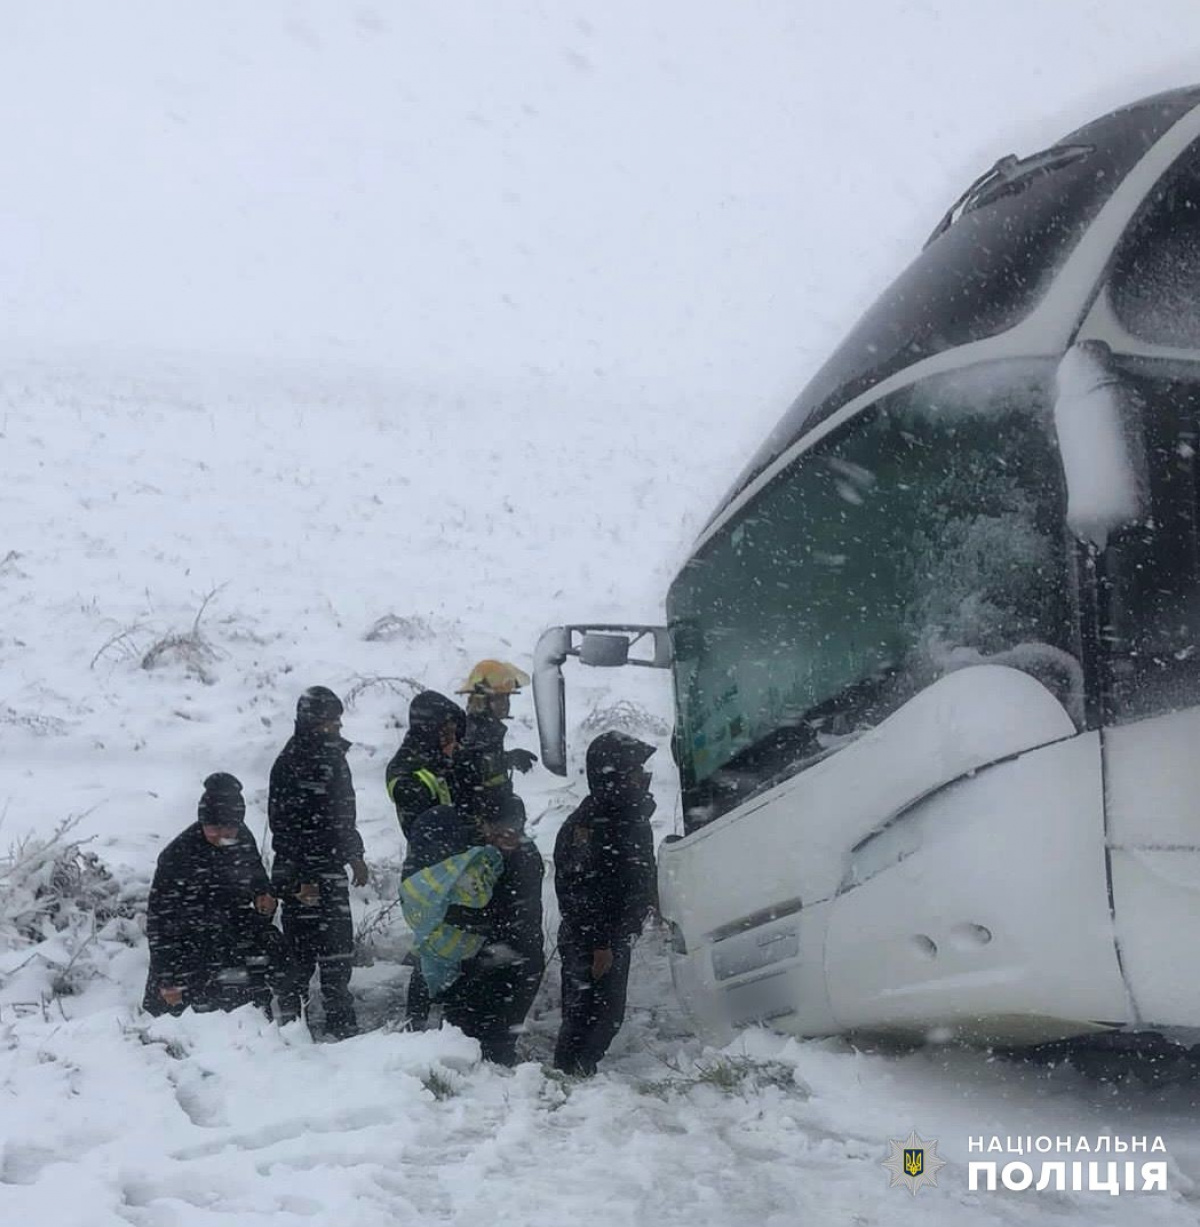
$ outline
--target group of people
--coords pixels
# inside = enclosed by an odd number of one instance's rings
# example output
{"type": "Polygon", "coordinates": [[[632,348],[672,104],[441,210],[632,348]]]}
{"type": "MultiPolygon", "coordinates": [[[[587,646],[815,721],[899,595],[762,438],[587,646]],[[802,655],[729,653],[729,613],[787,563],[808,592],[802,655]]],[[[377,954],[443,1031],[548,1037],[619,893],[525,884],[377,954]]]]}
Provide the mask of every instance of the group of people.
{"type": "MultiPolygon", "coordinates": [[[[152,1014],[231,1009],[253,1002],[285,1024],[306,1014],[313,977],[318,979],[326,1035],[345,1039],[359,1029],[350,987],[354,940],[348,887],[369,881],[338,696],[322,685],[305,690],[297,704],[294,733],[272,766],[267,806],[274,856],[269,876],[246,820],[242,784],[224,771],[206,778],[196,820],[162,851],[151,887],[146,921],[151,960],[143,1007],[152,1014]]],[[[424,1029],[435,1013],[479,1041],[484,1059],[511,1066],[516,1060],[516,1041],[547,969],[542,900],[543,859],[526,832],[526,808],[513,787],[513,772],[531,770],[537,756],[504,745],[511,698],[529,679],[510,663],[486,659],[475,666],[462,689],[466,708],[440,693],[424,690],[411,701],[407,734],[387,765],[384,782],[406,842],[399,903],[414,936],[406,1025],[424,1029]]],[[[586,752],[588,795],[560,828],[554,849],[555,885],[561,917],[556,943],[562,966],[562,1023],[553,1061],[560,1070],[581,1076],[593,1073],[623,1021],[632,945],[656,899],[648,762],[655,748],[622,732],[597,736],[586,752]]]]}

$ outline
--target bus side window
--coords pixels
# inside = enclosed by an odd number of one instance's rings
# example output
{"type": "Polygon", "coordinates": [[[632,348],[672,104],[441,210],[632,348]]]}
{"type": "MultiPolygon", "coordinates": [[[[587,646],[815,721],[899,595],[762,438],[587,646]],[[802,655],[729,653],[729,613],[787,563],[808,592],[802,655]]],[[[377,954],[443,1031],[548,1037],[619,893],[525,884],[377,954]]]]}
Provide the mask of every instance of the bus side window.
{"type": "Polygon", "coordinates": [[[1144,341],[1167,346],[1200,349],[1200,142],[1195,143],[1183,154],[1153,192],[1119,247],[1109,285],[1110,301],[1119,321],[1132,335],[1144,341]]]}
{"type": "Polygon", "coordinates": [[[1144,407],[1144,422],[1150,477],[1150,518],[1142,525],[1122,531],[1109,547],[1103,559],[1109,623],[1105,638],[1110,656],[1112,715],[1118,720],[1136,719],[1200,703],[1200,537],[1197,501],[1197,449],[1200,445],[1200,386],[1175,379],[1139,378],[1135,382],[1144,407]]]}

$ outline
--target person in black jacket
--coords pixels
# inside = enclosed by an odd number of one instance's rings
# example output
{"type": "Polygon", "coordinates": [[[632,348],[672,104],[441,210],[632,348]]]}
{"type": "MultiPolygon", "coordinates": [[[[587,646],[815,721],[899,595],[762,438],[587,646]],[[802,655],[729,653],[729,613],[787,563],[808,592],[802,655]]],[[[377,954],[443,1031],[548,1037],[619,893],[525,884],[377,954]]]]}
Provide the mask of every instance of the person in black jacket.
{"type": "Polygon", "coordinates": [[[562,962],[562,1024],[555,1053],[554,1066],[570,1074],[591,1075],[623,1023],[632,944],[655,900],[655,867],[650,819],[656,805],[649,791],[650,774],[644,766],[655,748],[621,732],[610,732],[597,737],[588,748],[586,760],[589,795],[564,823],[554,845],[555,885],[561,913],[558,946],[562,962]]]}
{"type": "Polygon", "coordinates": [[[486,837],[504,856],[504,868],[484,915],[491,943],[491,963],[480,968],[473,998],[486,1059],[510,1066],[516,1062],[516,1041],[538,991],[545,968],[542,891],[544,861],[535,843],[525,832],[526,811],[522,800],[513,794],[501,813],[486,824],[486,837]]]}
{"type": "MultiPolygon", "coordinates": [[[[387,792],[395,807],[402,833],[407,842],[417,820],[430,808],[453,804],[453,758],[466,731],[466,714],[451,699],[427,689],[416,695],[410,704],[407,730],[400,746],[387,765],[385,775],[387,792]]],[[[427,1025],[431,1002],[418,958],[410,956],[413,967],[409,982],[406,1003],[407,1024],[411,1030],[421,1030],[427,1025]]]]}
{"type": "Polygon", "coordinates": [[[274,852],[272,882],[283,903],[283,929],[292,947],[305,1001],[313,972],[319,970],[326,1033],[338,1039],[357,1033],[357,1022],[350,988],[353,930],[345,869],[349,865],[356,887],[369,880],[362,840],[356,826],[356,798],[346,754],[350,744],[341,737],[342,703],[332,691],[320,685],[306,690],[298,701],[294,734],[271,768],[268,807],[274,852]]]}
{"type": "MultiPolygon", "coordinates": [[[[482,957],[490,941],[490,925],[485,915],[494,887],[490,886],[482,907],[451,902],[445,912],[439,927],[455,930],[462,936],[453,940],[453,952],[446,957],[461,959],[448,986],[439,993],[437,1000],[444,1008],[446,1021],[481,1041],[484,1057],[488,1058],[488,999],[480,993],[480,971],[488,960],[482,957]]],[[[401,874],[403,882],[440,863],[483,846],[484,841],[478,824],[450,805],[438,805],[426,809],[412,824],[401,874]]]]}
{"type": "Polygon", "coordinates": [[[480,822],[505,821],[513,798],[512,771],[528,772],[538,760],[536,755],[525,749],[505,749],[505,743],[512,695],[529,682],[528,675],[508,662],[487,659],[477,663],[458,692],[467,696],[467,724],[456,759],[456,799],[480,822]]]}
{"type": "Polygon", "coordinates": [[[511,697],[530,681],[528,675],[511,663],[487,658],[476,664],[458,693],[467,695],[467,728],[456,758],[456,798],[505,857],[505,869],[486,911],[496,959],[479,967],[471,989],[477,1028],[487,1059],[510,1065],[516,1061],[516,1038],[536,995],[545,966],[542,914],[543,857],[525,833],[526,810],[513,785],[513,769],[527,773],[538,760],[530,750],[505,748],[511,697]]]}
{"type": "Polygon", "coordinates": [[[148,899],[147,922],[150,964],[143,1006],[152,1015],[183,1013],[183,1009],[228,1010],[253,1002],[270,1013],[272,987],[280,994],[281,1022],[296,1016],[298,1003],[285,940],[271,922],[277,904],[254,838],[244,823],[245,807],[240,781],[226,773],[216,773],[206,778],[196,820],[161,852],[148,899]]]}
{"type": "Polygon", "coordinates": [[[387,765],[385,775],[387,792],[395,807],[403,835],[407,841],[415,820],[430,807],[454,803],[453,758],[466,732],[467,716],[451,699],[431,690],[425,690],[415,696],[410,704],[407,730],[400,746],[387,765]]]}
{"type": "Polygon", "coordinates": [[[402,874],[404,880],[449,857],[486,845],[498,850],[503,861],[488,900],[481,906],[450,904],[443,921],[469,937],[474,948],[462,962],[451,985],[438,997],[446,1021],[479,1041],[484,1060],[510,1066],[516,1061],[516,1035],[536,992],[544,965],[541,898],[542,860],[534,844],[523,835],[524,811],[519,802],[502,819],[485,825],[452,806],[431,806],[414,821],[402,874]]]}

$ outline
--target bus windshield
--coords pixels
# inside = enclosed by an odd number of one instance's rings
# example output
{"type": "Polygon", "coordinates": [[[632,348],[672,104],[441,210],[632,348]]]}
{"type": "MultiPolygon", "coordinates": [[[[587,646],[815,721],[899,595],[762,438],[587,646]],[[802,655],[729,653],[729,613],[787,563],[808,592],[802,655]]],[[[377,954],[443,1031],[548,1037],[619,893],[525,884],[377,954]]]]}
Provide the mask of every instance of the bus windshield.
{"type": "Polygon", "coordinates": [[[1052,364],[992,364],[925,381],[877,403],[804,454],[706,542],[676,578],[666,604],[674,649],[678,755],[689,830],[869,729],[945,671],[993,657],[1009,663],[1040,662],[1068,686],[1080,676],[1069,572],[1062,480],[1050,422],[1052,364]]]}

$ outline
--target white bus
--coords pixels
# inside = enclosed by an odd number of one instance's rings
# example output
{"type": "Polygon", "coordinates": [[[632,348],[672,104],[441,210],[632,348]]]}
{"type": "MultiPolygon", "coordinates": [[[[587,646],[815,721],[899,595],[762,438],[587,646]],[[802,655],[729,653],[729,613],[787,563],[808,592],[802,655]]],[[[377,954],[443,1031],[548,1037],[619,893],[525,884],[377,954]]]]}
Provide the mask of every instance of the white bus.
{"type": "Polygon", "coordinates": [[[539,642],[534,686],[545,762],[565,771],[563,663],[624,664],[639,637],[654,648],[638,662],[672,670],[684,834],[660,848],[660,906],[674,933],[676,988],[706,1034],[717,1040],[754,1021],[806,1036],[845,1032],[955,1036],[1018,1046],[1107,1032],[1200,1039],[1200,313],[1200,87],[1161,95],[1107,115],[1030,158],[1005,158],[966,191],[916,259],[868,312],[788,411],[711,518],[667,595],[665,627],[554,627],[539,642]]]}

